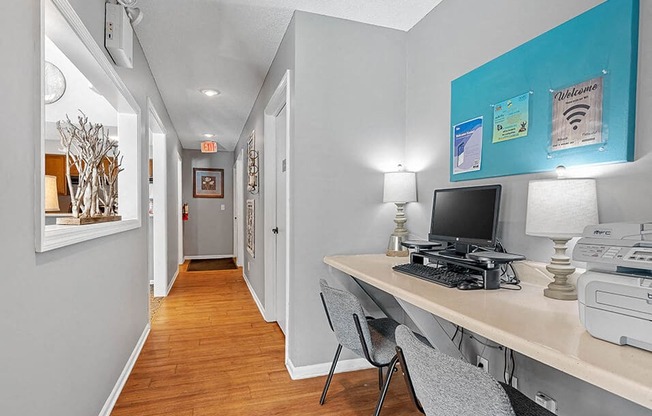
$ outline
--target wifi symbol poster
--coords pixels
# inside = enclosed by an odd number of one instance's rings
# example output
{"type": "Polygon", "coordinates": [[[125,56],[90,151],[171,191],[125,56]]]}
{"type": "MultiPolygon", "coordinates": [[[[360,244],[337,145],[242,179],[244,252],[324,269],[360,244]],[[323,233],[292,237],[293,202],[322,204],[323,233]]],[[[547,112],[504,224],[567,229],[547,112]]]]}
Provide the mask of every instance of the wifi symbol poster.
{"type": "Polygon", "coordinates": [[[603,112],[603,77],[599,77],[562,89],[552,91],[552,131],[551,150],[556,151],[601,143],[603,139],[602,134],[603,112]]]}

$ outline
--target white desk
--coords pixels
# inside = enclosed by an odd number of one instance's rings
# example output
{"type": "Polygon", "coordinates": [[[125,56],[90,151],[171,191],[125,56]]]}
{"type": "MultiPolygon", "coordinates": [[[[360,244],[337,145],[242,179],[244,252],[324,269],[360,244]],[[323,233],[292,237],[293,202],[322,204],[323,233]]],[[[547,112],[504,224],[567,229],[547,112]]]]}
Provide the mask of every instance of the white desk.
{"type": "Polygon", "coordinates": [[[577,302],[552,300],[543,296],[542,286],[523,282],[521,291],[494,290],[464,291],[448,288],[395,272],[391,269],[392,265],[408,262],[405,258],[391,258],[384,255],[359,255],[355,256],[328,256],[323,259],[325,263],[351,276],[388,293],[401,300],[492,340],[531,358],[646,407],[652,409],[652,353],[627,346],[618,346],[591,337],[579,321],[577,302]]]}

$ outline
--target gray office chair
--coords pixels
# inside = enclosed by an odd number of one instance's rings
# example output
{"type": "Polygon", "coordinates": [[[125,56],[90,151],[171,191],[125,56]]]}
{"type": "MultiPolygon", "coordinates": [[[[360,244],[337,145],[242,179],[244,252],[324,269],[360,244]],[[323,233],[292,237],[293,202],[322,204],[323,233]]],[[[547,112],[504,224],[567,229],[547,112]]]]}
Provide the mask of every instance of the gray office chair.
{"type": "Polygon", "coordinates": [[[454,414],[480,416],[554,416],[551,412],[541,407],[514,388],[499,383],[487,373],[480,369],[462,361],[444,354],[421,342],[408,327],[401,325],[396,329],[397,354],[411,398],[419,410],[429,416],[448,416],[454,414]]]}
{"type": "Polygon", "coordinates": [[[378,369],[379,387],[381,391],[374,415],[379,416],[397,361],[394,335],[398,323],[390,318],[383,318],[377,319],[366,317],[359,301],[354,295],[348,292],[330,287],[324,279],[320,280],[321,291],[320,295],[330,327],[334,332],[339,343],[319,403],[323,405],[343,346],[361,356],[378,369]],[[384,367],[388,367],[387,376],[384,381],[383,372],[384,367]]]}

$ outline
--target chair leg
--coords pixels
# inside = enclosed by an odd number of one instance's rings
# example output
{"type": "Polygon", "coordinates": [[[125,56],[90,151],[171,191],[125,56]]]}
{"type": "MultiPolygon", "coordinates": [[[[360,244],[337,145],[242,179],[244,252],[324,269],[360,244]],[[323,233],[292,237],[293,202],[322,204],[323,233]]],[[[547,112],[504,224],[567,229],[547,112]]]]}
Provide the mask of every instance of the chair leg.
{"type": "Polygon", "coordinates": [[[331,381],[335,371],[336,365],[338,361],[340,354],[342,350],[342,345],[338,343],[338,346],[327,378],[320,400],[320,405],[324,404],[328,389],[329,389],[331,381]]]}
{"type": "Polygon", "coordinates": [[[378,383],[379,391],[382,391],[382,388],[384,379],[382,367],[379,367],[378,370],[378,383]]]}
{"type": "Polygon", "coordinates": [[[398,360],[398,356],[395,356],[390,363],[388,369],[387,376],[376,407],[374,414],[374,416],[379,416],[381,411],[382,406],[386,396],[391,380],[393,374],[398,360]]]}

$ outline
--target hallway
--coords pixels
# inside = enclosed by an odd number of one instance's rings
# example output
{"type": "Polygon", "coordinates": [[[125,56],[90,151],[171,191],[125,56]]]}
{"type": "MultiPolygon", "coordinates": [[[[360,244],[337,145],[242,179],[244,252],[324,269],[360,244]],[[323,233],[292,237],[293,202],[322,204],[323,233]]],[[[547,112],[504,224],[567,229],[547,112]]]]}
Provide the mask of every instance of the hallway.
{"type": "MultiPolygon", "coordinates": [[[[153,320],[151,333],[111,415],[148,416],[166,415],[187,416],[220,415],[371,415],[378,396],[376,369],[335,375],[326,404],[320,407],[318,403],[325,377],[295,381],[291,380],[284,365],[284,338],[278,326],[264,321],[251,297],[240,270],[204,272],[187,272],[185,263],[170,295],[163,302],[153,320]]],[[[403,380],[397,372],[385,403],[383,415],[419,415],[409,400],[403,380]]]]}

